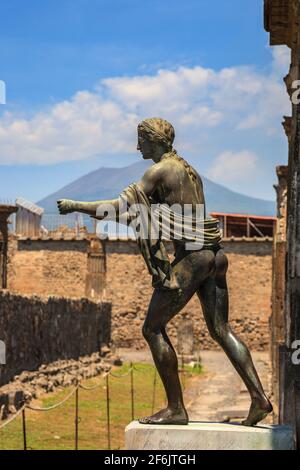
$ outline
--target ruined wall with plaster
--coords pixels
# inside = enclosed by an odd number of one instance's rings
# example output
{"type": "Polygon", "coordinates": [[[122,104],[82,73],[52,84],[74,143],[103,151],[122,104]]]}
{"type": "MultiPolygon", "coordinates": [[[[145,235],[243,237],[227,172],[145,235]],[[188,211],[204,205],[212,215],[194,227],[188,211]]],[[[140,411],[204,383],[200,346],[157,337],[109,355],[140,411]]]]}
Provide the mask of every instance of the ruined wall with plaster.
{"type": "MultiPolygon", "coordinates": [[[[223,242],[229,261],[228,282],[230,297],[230,319],[235,329],[253,350],[267,349],[269,341],[269,326],[272,267],[272,240],[251,241],[239,240],[223,242]]],[[[89,244],[87,240],[72,241],[68,240],[59,240],[55,241],[20,241],[12,243],[9,272],[9,287],[12,292],[20,292],[24,294],[57,295],[77,298],[85,296],[85,284],[87,269],[87,252],[89,244]]],[[[107,241],[106,246],[107,265],[106,284],[106,299],[112,302],[112,338],[116,346],[140,348],[144,347],[145,343],[141,333],[141,329],[152,293],[151,280],[141,256],[134,241],[107,241]]],[[[176,344],[176,327],[178,319],[185,315],[193,320],[196,341],[202,349],[215,348],[214,344],[208,335],[198,298],[194,297],[179,316],[170,325],[169,331],[176,344]]]]}
{"type": "MultiPolygon", "coordinates": [[[[249,346],[252,350],[266,350],[269,346],[269,318],[271,310],[272,245],[271,241],[252,242],[246,241],[239,242],[234,241],[223,243],[229,260],[228,281],[230,300],[230,321],[234,329],[249,346]]],[[[134,254],[134,245],[122,242],[107,245],[107,297],[113,302],[112,329],[112,337],[115,344],[122,347],[134,347],[141,349],[146,346],[141,331],[147,309],[152,293],[151,280],[141,256],[134,254]]],[[[195,347],[199,349],[213,349],[217,346],[211,339],[206,327],[198,297],[194,296],[188,304],[178,316],[169,323],[168,331],[176,346],[177,340],[177,326],[180,319],[184,317],[193,320],[195,347]]]]}

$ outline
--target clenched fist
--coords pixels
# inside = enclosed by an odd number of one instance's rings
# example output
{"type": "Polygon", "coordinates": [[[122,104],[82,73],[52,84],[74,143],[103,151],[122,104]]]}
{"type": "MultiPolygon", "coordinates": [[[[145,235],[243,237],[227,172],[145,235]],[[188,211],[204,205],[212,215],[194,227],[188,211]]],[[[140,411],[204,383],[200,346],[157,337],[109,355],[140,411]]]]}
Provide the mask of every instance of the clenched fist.
{"type": "Polygon", "coordinates": [[[69,213],[71,213],[75,211],[74,205],[74,201],[66,199],[62,199],[57,201],[58,208],[59,212],[61,215],[65,215],[69,213]]]}

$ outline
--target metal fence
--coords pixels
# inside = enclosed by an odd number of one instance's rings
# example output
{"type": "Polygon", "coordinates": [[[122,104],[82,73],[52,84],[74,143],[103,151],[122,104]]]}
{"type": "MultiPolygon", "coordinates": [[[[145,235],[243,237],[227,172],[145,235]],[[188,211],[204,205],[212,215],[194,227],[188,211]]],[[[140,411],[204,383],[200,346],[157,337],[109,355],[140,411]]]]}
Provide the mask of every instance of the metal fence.
{"type": "Polygon", "coordinates": [[[1,198],[0,196],[0,204],[7,205],[15,205],[15,200],[11,198],[1,198]]]}
{"type": "Polygon", "coordinates": [[[46,234],[61,231],[66,231],[70,230],[76,233],[80,233],[82,230],[86,230],[87,232],[92,233],[95,231],[95,224],[90,217],[83,214],[77,213],[73,213],[65,215],[55,214],[44,214],[41,221],[41,232],[46,234]]]}
{"type": "MultiPolygon", "coordinates": [[[[29,450],[27,437],[28,435],[26,417],[26,410],[30,410],[34,412],[50,412],[62,406],[75,395],[74,422],[74,450],[78,450],[79,446],[79,425],[81,421],[79,414],[80,390],[89,391],[93,391],[99,388],[103,387],[103,380],[104,380],[106,392],[106,425],[107,447],[110,451],[112,447],[111,442],[111,399],[110,384],[112,378],[121,379],[130,376],[130,401],[131,416],[132,422],[135,418],[135,389],[134,372],[144,372],[144,370],[140,370],[136,364],[131,363],[128,371],[123,374],[117,374],[111,371],[107,372],[101,376],[99,384],[89,387],[84,386],[82,381],[78,381],[76,385],[66,397],[60,402],[45,408],[41,407],[35,407],[28,403],[24,403],[15,415],[14,415],[0,426],[0,431],[6,427],[14,421],[21,415],[22,419],[22,428],[23,450],[29,450]]],[[[154,368],[153,378],[152,397],[151,409],[153,414],[155,409],[156,399],[157,381],[158,377],[156,368],[154,368]]],[[[180,372],[183,388],[185,388],[186,380],[186,375],[192,373],[185,370],[183,358],[182,360],[180,372]]]]}
{"type": "MultiPolygon", "coordinates": [[[[23,450],[28,450],[27,437],[26,409],[35,412],[49,412],[63,406],[68,400],[75,395],[74,424],[74,450],[78,450],[79,438],[79,424],[81,420],[79,416],[79,396],[80,390],[93,391],[99,388],[103,387],[103,380],[105,381],[106,395],[106,418],[107,446],[110,451],[111,449],[111,405],[110,382],[110,378],[122,379],[130,375],[130,396],[131,418],[134,421],[135,413],[135,401],[134,378],[134,371],[140,372],[139,368],[131,363],[128,371],[123,374],[117,374],[111,371],[106,373],[101,376],[101,382],[94,386],[87,387],[80,381],[63,400],[56,404],[45,408],[32,406],[28,403],[24,403],[15,415],[0,425],[0,431],[6,427],[21,415],[22,419],[23,450]]],[[[152,406],[152,413],[154,413],[157,381],[157,373],[155,368],[154,372],[153,383],[152,406]]]]}
{"type": "MultiPolygon", "coordinates": [[[[94,233],[96,230],[96,221],[94,221],[87,215],[79,213],[73,213],[65,215],[61,215],[57,213],[44,213],[41,220],[40,229],[40,234],[41,236],[53,233],[60,232],[71,231],[77,234],[83,231],[94,233]]],[[[9,232],[16,233],[16,214],[12,214],[9,219],[9,232]]],[[[16,206],[16,200],[11,198],[0,198],[0,204],[9,205],[16,206]]]]}
{"type": "MultiPolygon", "coordinates": [[[[130,395],[131,407],[131,417],[134,421],[134,377],[133,372],[139,369],[131,363],[128,373],[120,375],[116,374],[110,371],[101,376],[101,382],[94,386],[88,387],[84,386],[82,382],[78,381],[76,385],[71,391],[63,400],[56,404],[45,408],[41,407],[34,407],[28,403],[24,403],[15,415],[0,425],[0,431],[6,427],[21,415],[22,419],[23,450],[28,450],[27,439],[26,409],[35,412],[49,412],[63,406],[68,400],[75,395],[74,424],[74,450],[78,450],[79,438],[79,425],[80,421],[79,414],[79,390],[92,391],[104,386],[102,381],[104,378],[106,391],[106,416],[107,438],[107,445],[109,450],[111,450],[111,415],[110,410],[111,406],[110,389],[110,377],[121,379],[130,375],[131,379],[130,395]]],[[[155,373],[155,378],[153,382],[155,390],[156,386],[156,370],[155,373]]],[[[155,392],[152,393],[155,397],[155,392]]],[[[154,408],[155,403],[154,401],[153,406],[154,408]]]]}

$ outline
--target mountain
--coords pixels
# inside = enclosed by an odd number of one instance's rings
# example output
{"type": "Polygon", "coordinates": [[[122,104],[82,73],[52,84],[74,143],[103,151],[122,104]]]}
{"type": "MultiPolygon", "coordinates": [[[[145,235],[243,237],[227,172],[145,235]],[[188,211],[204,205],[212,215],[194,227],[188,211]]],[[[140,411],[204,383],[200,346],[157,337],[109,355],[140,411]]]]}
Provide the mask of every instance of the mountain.
{"type": "MultiPolygon", "coordinates": [[[[56,201],[61,198],[87,201],[116,198],[120,194],[123,189],[133,182],[138,181],[145,171],[151,165],[149,161],[142,160],[129,166],[121,168],[101,168],[83,176],[40,201],[37,204],[45,209],[45,213],[57,213],[57,208],[56,201]]],[[[249,197],[232,191],[224,186],[215,183],[204,177],[203,181],[208,213],[214,211],[218,212],[235,213],[268,216],[275,216],[275,202],[249,197]]]]}

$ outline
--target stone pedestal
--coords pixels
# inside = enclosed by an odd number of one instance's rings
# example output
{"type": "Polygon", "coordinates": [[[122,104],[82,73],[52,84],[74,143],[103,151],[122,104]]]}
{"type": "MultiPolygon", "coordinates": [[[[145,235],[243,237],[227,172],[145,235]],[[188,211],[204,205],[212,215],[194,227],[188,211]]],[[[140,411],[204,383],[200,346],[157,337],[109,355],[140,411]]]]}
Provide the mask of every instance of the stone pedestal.
{"type": "Polygon", "coordinates": [[[265,426],[247,427],[237,424],[230,424],[199,422],[192,422],[186,426],[170,425],[166,426],[150,425],[142,425],[135,421],[126,427],[125,434],[126,449],[129,450],[294,450],[294,438],[292,429],[288,426],[265,426]]]}

